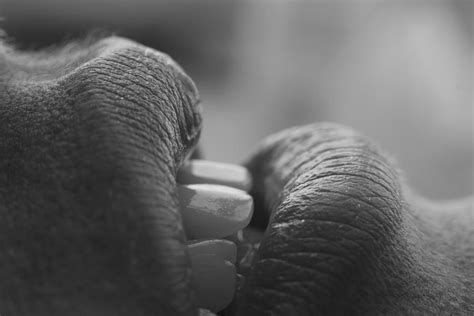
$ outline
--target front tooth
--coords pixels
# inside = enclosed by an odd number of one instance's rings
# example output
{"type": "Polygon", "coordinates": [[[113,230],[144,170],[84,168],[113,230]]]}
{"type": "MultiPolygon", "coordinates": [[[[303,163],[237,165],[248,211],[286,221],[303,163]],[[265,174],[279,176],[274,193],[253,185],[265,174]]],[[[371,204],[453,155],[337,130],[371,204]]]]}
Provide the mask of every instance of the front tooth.
{"type": "Polygon", "coordinates": [[[235,294],[236,278],[236,269],[234,265],[228,261],[224,260],[217,256],[212,254],[198,254],[190,256],[193,278],[193,286],[196,291],[197,301],[198,307],[207,309],[213,312],[217,312],[223,309],[230,304],[235,294]]]}
{"type": "Polygon", "coordinates": [[[189,185],[179,185],[178,190],[183,223],[188,239],[213,238],[219,238],[228,236],[247,226],[250,221],[253,211],[253,201],[250,195],[241,190],[225,186],[208,184],[193,184],[189,185]]]}
{"type": "Polygon", "coordinates": [[[246,191],[250,190],[252,183],[251,175],[246,168],[238,165],[204,160],[199,160],[197,159],[188,161],[184,166],[182,166],[178,172],[177,179],[178,183],[187,184],[193,184],[204,183],[217,184],[229,186],[246,191]]]}
{"type": "Polygon", "coordinates": [[[236,263],[237,249],[236,244],[228,240],[205,240],[203,241],[197,241],[188,243],[188,252],[190,256],[201,254],[214,254],[219,257],[223,260],[226,260],[234,264],[236,263]]]}
{"type": "Polygon", "coordinates": [[[198,311],[198,316],[216,316],[216,314],[211,312],[212,311],[208,311],[210,310],[200,308],[198,311]]]}

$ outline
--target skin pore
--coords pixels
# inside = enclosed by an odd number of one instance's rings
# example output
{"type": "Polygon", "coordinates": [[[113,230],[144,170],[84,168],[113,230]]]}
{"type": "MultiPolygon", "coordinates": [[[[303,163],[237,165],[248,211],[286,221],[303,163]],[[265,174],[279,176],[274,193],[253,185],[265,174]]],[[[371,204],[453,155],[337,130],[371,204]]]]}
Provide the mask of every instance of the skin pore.
{"type": "Polygon", "coordinates": [[[99,40],[88,40],[41,52],[19,52],[5,45],[0,48],[0,230],[0,314],[12,315],[196,315],[199,307],[218,313],[235,298],[223,313],[242,315],[387,314],[473,314],[474,242],[472,198],[448,204],[426,201],[409,190],[391,161],[370,140],[349,128],[335,124],[313,124],[282,131],[264,140],[242,167],[188,159],[198,142],[202,123],[200,99],[195,84],[169,56],[124,38],[112,37],[99,40]]]}

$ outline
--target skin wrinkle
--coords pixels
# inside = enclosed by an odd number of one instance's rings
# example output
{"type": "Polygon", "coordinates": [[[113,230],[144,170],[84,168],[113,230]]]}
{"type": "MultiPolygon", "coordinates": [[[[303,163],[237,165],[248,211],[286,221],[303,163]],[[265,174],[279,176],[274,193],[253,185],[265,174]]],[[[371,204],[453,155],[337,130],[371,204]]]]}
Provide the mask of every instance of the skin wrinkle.
{"type": "MultiPolygon", "coordinates": [[[[184,314],[192,309],[192,294],[188,293],[190,272],[183,248],[184,239],[177,202],[175,176],[178,168],[196,142],[200,129],[199,98],[194,84],[168,57],[124,39],[113,38],[101,41],[88,52],[90,44],[62,51],[54,57],[65,60],[57,64],[44,53],[41,67],[19,63],[6,67],[11,73],[1,77],[0,99],[2,103],[0,111],[0,152],[9,152],[9,159],[0,163],[0,228],[8,239],[0,238],[0,298],[8,298],[15,315],[73,315],[64,311],[76,303],[78,315],[116,315],[118,309],[124,315],[149,314],[158,307],[163,314],[184,314]],[[72,247],[73,252],[61,251],[72,247]]],[[[473,238],[449,233],[462,227],[453,221],[443,227],[438,219],[417,213],[416,204],[406,202],[393,162],[378,154],[378,149],[349,129],[327,124],[294,128],[275,135],[263,144],[262,152],[254,157],[252,172],[255,180],[256,214],[271,222],[252,273],[247,282],[247,312],[258,311],[259,315],[365,314],[462,314],[472,314],[472,257],[462,252],[458,243],[468,243],[473,238]],[[262,202],[266,203],[267,214],[257,211],[262,202]],[[440,246],[440,238],[451,240],[440,246]]],[[[23,57],[39,61],[30,54],[23,57]]]]}
{"type": "MultiPolygon", "coordinates": [[[[318,250],[321,250],[323,254],[331,255],[335,257],[339,257],[348,263],[356,264],[357,262],[356,258],[350,252],[354,249],[350,247],[344,247],[347,243],[342,243],[342,247],[338,248],[333,247],[335,239],[323,234],[312,234],[310,233],[313,240],[318,240],[321,244],[316,243],[311,240],[288,234],[281,234],[281,232],[277,230],[272,230],[273,232],[269,236],[277,241],[271,244],[271,252],[279,253],[283,250],[286,250],[285,253],[281,253],[282,258],[288,254],[303,248],[306,252],[315,251],[315,254],[320,254],[318,250]],[[285,242],[292,242],[294,239],[295,243],[291,249],[285,249],[286,245],[285,242]],[[286,241],[281,244],[280,241],[286,241]]],[[[358,248],[363,246],[359,243],[353,241],[352,243],[357,245],[358,248]]],[[[322,223],[319,221],[315,221],[315,223],[322,223]]],[[[326,228],[331,228],[328,224],[326,228]]]]}
{"type": "MultiPolygon", "coordinates": [[[[312,162],[312,159],[320,159],[323,153],[334,150],[334,145],[345,138],[339,137],[333,138],[326,141],[321,140],[321,142],[311,143],[311,146],[306,146],[313,140],[309,137],[302,140],[297,148],[295,148],[296,152],[292,156],[297,160],[301,160],[301,162],[297,163],[293,160],[288,160],[280,165],[282,171],[288,171],[293,169],[298,170],[302,170],[304,165],[308,164],[308,162],[312,162]],[[290,164],[293,168],[288,168],[290,164]]],[[[288,173],[284,178],[284,182],[287,183],[289,182],[287,177],[295,176],[291,173],[288,173]]],[[[286,152],[287,149],[282,145],[281,149],[286,152]]]]}
{"type": "MultiPolygon", "coordinates": [[[[351,221],[357,220],[362,225],[366,223],[375,228],[380,229],[380,231],[374,230],[374,232],[367,232],[373,235],[374,239],[382,237],[384,233],[390,232],[389,227],[383,224],[384,219],[374,215],[370,212],[366,212],[362,204],[355,202],[356,200],[348,201],[346,202],[340,199],[336,196],[327,195],[318,193],[317,195],[313,193],[314,200],[317,201],[319,209],[314,215],[320,214],[323,216],[327,213],[337,214],[338,222],[341,222],[346,216],[351,221]],[[333,201],[339,201],[336,203],[333,201]],[[349,217],[346,215],[352,215],[349,217]]],[[[303,211],[297,213],[304,215],[303,211]]],[[[299,198],[297,194],[294,200],[299,198]]],[[[321,183],[314,183],[315,186],[321,183]]],[[[312,201],[307,201],[308,205],[312,201]]],[[[290,200],[288,204],[292,203],[290,200]]]]}
{"type": "MultiPolygon", "coordinates": [[[[108,89],[106,85],[101,85],[101,89],[96,92],[100,96],[104,92],[112,92],[112,95],[117,95],[117,97],[122,98],[133,103],[133,96],[136,92],[133,90],[126,84],[129,81],[125,81],[119,78],[114,78],[114,80],[110,78],[110,73],[102,72],[97,71],[91,74],[91,78],[96,74],[102,74],[103,76],[96,78],[104,81],[108,83],[111,87],[116,86],[118,87],[117,91],[121,91],[118,93],[112,89],[108,89]],[[121,93],[125,89],[131,92],[130,97],[127,97],[127,94],[121,93]],[[120,82],[124,82],[121,86],[120,82]]],[[[161,115],[166,118],[163,122],[168,122],[173,121],[168,117],[166,117],[166,111],[160,110],[161,115]]],[[[164,128],[160,126],[156,127],[160,127],[164,133],[170,133],[171,127],[164,128]]],[[[151,112],[147,107],[143,107],[144,110],[153,117],[155,113],[151,112]]],[[[126,109],[127,107],[120,105],[120,103],[114,103],[115,107],[119,108],[126,109]]],[[[92,88],[88,89],[86,88],[87,93],[92,93],[96,88],[92,88]]],[[[152,125],[148,123],[143,122],[142,124],[149,124],[146,129],[150,129],[152,125]]],[[[172,139],[173,135],[168,134],[166,139],[172,139]]],[[[127,115],[123,111],[119,111],[121,115],[127,115]]],[[[152,126],[151,130],[155,129],[152,126]]],[[[157,120],[157,117],[154,118],[157,120]]],[[[144,94],[141,95],[144,96],[144,94]]]]}
{"type": "Polygon", "coordinates": [[[299,248],[303,247],[305,252],[310,253],[316,256],[321,254],[341,258],[341,260],[346,260],[350,264],[357,264],[357,258],[350,253],[354,249],[360,248],[359,244],[349,239],[345,239],[341,245],[340,249],[335,249],[333,246],[332,248],[334,239],[324,237],[313,236],[304,238],[299,237],[295,237],[294,240],[301,244],[299,248]],[[314,251],[316,253],[311,253],[314,251]]]}
{"type": "MultiPolygon", "coordinates": [[[[351,148],[351,147],[341,147],[341,145],[336,146],[332,145],[335,147],[329,147],[322,151],[309,152],[310,158],[309,156],[305,163],[312,163],[311,168],[315,169],[321,166],[322,167],[326,163],[331,160],[335,160],[342,161],[341,165],[354,172],[355,171],[361,172],[362,170],[367,173],[372,174],[368,169],[381,170],[376,166],[372,164],[368,168],[362,169],[359,168],[365,163],[365,159],[360,160],[353,163],[357,163],[359,167],[356,171],[354,168],[349,168],[349,161],[346,160],[349,156],[351,159],[358,150],[354,145],[352,148],[352,152],[349,151],[349,155],[346,153],[340,153],[341,150],[351,148]],[[329,158],[322,154],[328,152],[332,154],[329,158]],[[316,163],[316,159],[321,163],[316,163]],[[312,159],[311,157],[317,157],[312,159]]],[[[296,166],[294,170],[305,170],[308,168],[303,168],[304,164],[300,164],[296,166]]],[[[379,180],[384,182],[388,182],[383,177],[375,177],[371,179],[375,181],[379,180]]],[[[288,185],[288,186],[292,186],[293,180],[286,179],[282,181],[288,185]]],[[[392,192],[393,189],[388,187],[383,185],[388,192],[392,192]]],[[[328,170],[335,170],[334,166],[328,166],[328,170]]],[[[337,168],[338,173],[341,174],[342,168],[337,168]]],[[[316,173],[312,173],[312,174],[320,176],[321,172],[316,173]]],[[[385,173],[381,171],[382,174],[385,175],[385,173]]],[[[293,179],[297,179],[294,176],[293,179]]],[[[391,184],[387,183],[388,186],[391,184]]]]}
{"type": "MultiPolygon", "coordinates": [[[[370,258],[372,252],[370,246],[374,245],[375,249],[379,248],[374,242],[373,244],[374,239],[368,240],[362,237],[366,234],[349,234],[347,231],[342,233],[338,228],[342,224],[337,214],[333,214],[329,211],[328,215],[321,215],[320,218],[328,218],[329,215],[333,215],[333,217],[338,218],[338,222],[327,220],[326,221],[316,218],[317,214],[313,218],[314,223],[319,225],[313,225],[314,229],[298,230],[293,230],[292,234],[288,234],[287,243],[284,243],[280,250],[274,252],[281,256],[285,256],[286,252],[291,252],[296,247],[300,247],[296,244],[302,239],[298,238],[302,235],[309,236],[312,238],[319,238],[326,239],[334,252],[339,252],[341,258],[345,257],[345,259],[354,258],[352,263],[357,264],[360,260],[361,257],[366,258],[370,258]],[[353,243],[357,244],[357,247],[349,247],[347,241],[352,239],[353,243]],[[335,232],[331,233],[328,233],[330,230],[335,232]],[[291,247],[287,246],[291,243],[291,247]],[[329,225],[332,223],[336,225],[329,225]],[[337,247],[333,246],[337,244],[337,247]]],[[[287,219],[283,213],[279,218],[275,218],[274,221],[286,221],[287,219]]],[[[319,246],[311,244],[311,248],[317,253],[319,246]]],[[[277,249],[273,244],[277,244],[278,240],[274,237],[272,248],[277,249]]],[[[293,205],[292,209],[302,209],[297,205],[293,205]]],[[[305,223],[307,220],[311,223],[311,219],[305,219],[305,223]]],[[[331,211],[336,210],[334,206],[331,211]]],[[[282,209],[286,208],[282,204],[282,209]]],[[[278,236],[278,232],[274,233],[278,236]]]]}
{"type": "MultiPolygon", "coordinates": [[[[356,231],[361,235],[364,235],[368,237],[371,241],[375,241],[377,236],[373,233],[374,232],[364,230],[354,224],[350,224],[339,220],[337,221],[326,219],[320,220],[322,219],[308,219],[303,221],[306,223],[308,221],[309,223],[313,222],[313,224],[319,226],[324,223],[331,224],[332,227],[336,226],[338,229],[342,227],[346,227],[356,231]]],[[[294,227],[290,227],[295,230],[301,230],[299,229],[301,228],[296,225],[294,227]]],[[[329,207],[332,204],[327,204],[325,205],[329,207]]]]}
{"type": "MultiPolygon", "coordinates": [[[[272,156],[281,157],[298,157],[301,155],[297,152],[292,155],[293,146],[289,146],[279,145],[277,143],[274,149],[270,152],[265,153],[269,155],[268,160],[272,160],[272,156]],[[281,155],[281,151],[285,153],[284,155],[281,155]]],[[[287,136],[286,143],[291,144],[294,140],[293,136],[295,128],[289,130],[285,131],[287,133],[280,133],[275,136],[270,137],[267,143],[269,144],[274,143],[283,136],[287,136]]],[[[330,142],[332,139],[328,137],[336,137],[336,139],[341,139],[341,137],[334,133],[330,133],[327,128],[322,128],[319,130],[321,133],[321,141],[314,143],[314,147],[318,147],[321,142],[328,138],[330,142]]],[[[287,175],[291,175],[291,169],[279,166],[279,167],[266,172],[268,174],[276,174],[271,178],[275,179],[277,174],[286,171],[287,175]]],[[[300,146],[296,146],[296,148],[301,148],[301,151],[305,151],[304,141],[310,137],[311,133],[307,130],[301,130],[300,136],[303,140],[303,144],[300,146]]],[[[261,166],[262,169],[268,168],[272,168],[272,166],[267,165],[265,166],[261,166]]],[[[284,183],[291,184],[291,181],[280,180],[284,183]]],[[[295,159],[287,159],[287,163],[291,162],[295,159]]],[[[267,194],[267,196],[274,196],[274,194],[267,194]]],[[[280,176],[280,178],[284,178],[288,176],[280,176]]],[[[264,170],[261,174],[265,174],[264,170]]],[[[285,166],[285,163],[282,164],[285,166]]]]}
{"type": "Polygon", "coordinates": [[[386,202],[386,199],[382,196],[377,195],[375,194],[371,195],[365,192],[363,196],[357,196],[353,195],[343,192],[321,188],[318,188],[317,191],[322,193],[331,194],[335,194],[344,196],[348,198],[355,199],[356,199],[365,204],[373,208],[381,208],[381,206],[376,204],[371,201],[374,199],[378,199],[385,202],[385,207],[389,208],[391,204],[386,202]]]}
{"type": "MultiPolygon", "coordinates": [[[[318,282],[324,281],[331,285],[328,287],[328,291],[333,291],[334,288],[338,288],[345,285],[345,275],[344,270],[340,269],[339,270],[341,258],[331,257],[335,260],[328,262],[329,257],[322,255],[317,257],[317,260],[313,260],[315,264],[308,266],[303,263],[308,262],[308,258],[315,259],[310,256],[294,256],[285,252],[285,256],[282,256],[282,260],[294,266],[298,267],[298,269],[305,268],[312,271],[314,276],[325,275],[324,279],[319,279],[318,282]]],[[[278,282],[279,287],[289,283],[294,283],[302,281],[293,279],[290,274],[278,282]]],[[[300,292],[310,295],[315,295],[310,291],[309,293],[304,290],[300,292]]],[[[315,281],[312,279],[303,278],[306,282],[315,281]]]]}
{"type": "MultiPolygon", "coordinates": [[[[170,146],[166,145],[168,146],[163,146],[162,148],[168,149],[168,154],[162,155],[155,155],[158,159],[162,159],[162,157],[167,156],[165,157],[170,157],[171,153],[170,149],[169,151],[170,146]]],[[[155,125],[162,131],[166,134],[168,133],[171,128],[172,124],[169,124],[167,128],[162,128],[164,127],[160,124],[161,125],[155,125]]],[[[116,103],[117,104],[114,104],[116,109],[122,109],[126,108],[122,106],[116,103]]],[[[172,135],[168,134],[164,139],[174,139],[174,135],[172,135]]],[[[120,113],[123,117],[123,115],[127,115],[126,112],[122,111],[120,113]]],[[[143,121],[140,125],[138,120],[137,124],[137,127],[143,125],[143,121]]],[[[150,124],[149,124],[145,124],[145,126],[155,126],[150,124]]],[[[150,114],[154,114],[149,111],[149,110],[145,108],[150,114]]],[[[169,162],[165,162],[167,163],[163,165],[169,165],[169,162]]],[[[136,121],[137,121],[137,119],[132,119],[136,121]]],[[[157,132],[156,134],[162,134],[157,132]]],[[[107,89],[102,88],[102,89],[107,90],[107,89]]],[[[97,92],[100,94],[100,91],[97,92]]],[[[106,103],[108,102],[104,102],[104,104],[106,103]]],[[[106,109],[103,110],[106,111],[106,109]]],[[[163,110],[162,113],[164,113],[163,110]]],[[[165,122],[167,121],[166,119],[165,122]]],[[[154,129],[153,127],[152,130],[154,129]]]]}
{"type": "MultiPolygon", "coordinates": [[[[473,268],[458,269],[450,250],[442,252],[437,240],[432,239],[433,226],[425,221],[425,217],[413,201],[407,202],[400,186],[401,181],[392,161],[379,154],[379,150],[356,133],[336,124],[315,124],[283,131],[268,138],[247,164],[255,180],[252,194],[256,200],[255,218],[251,221],[253,225],[262,226],[267,221],[269,225],[245,284],[240,301],[239,315],[259,315],[264,312],[269,315],[286,315],[283,310],[299,310],[291,298],[304,296],[307,309],[298,315],[332,314],[383,315],[452,314],[468,314],[473,311],[472,282],[464,282],[473,268]],[[283,302],[278,296],[277,292],[288,292],[289,298],[283,302]],[[334,250],[341,258],[330,256],[334,250]],[[324,256],[326,249],[332,249],[328,256],[324,256]],[[312,271],[308,276],[302,271],[312,271]],[[298,286],[299,282],[304,282],[305,286],[298,286]]],[[[465,257],[470,252],[461,252],[465,257]]]]}
{"type": "MultiPolygon", "coordinates": [[[[150,220],[144,222],[150,223],[150,224],[148,229],[152,229],[156,230],[155,226],[154,221],[148,221],[150,220]]],[[[178,221],[179,219],[175,218],[177,219],[168,219],[174,222],[178,221]]],[[[159,247],[156,248],[159,253],[159,247]]],[[[154,192],[154,194],[156,194],[159,192],[154,192]]],[[[156,294],[161,294],[161,295],[164,293],[158,293],[156,294]]],[[[166,173],[168,174],[171,172],[166,173]]],[[[168,147],[170,146],[165,146],[168,147]]],[[[172,137],[171,139],[173,139],[172,137]]]]}
{"type": "MultiPolygon", "coordinates": [[[[328,171],[329,174],[322,174],[317,176],[314,180],[310,182],[306,182],[302,185],[291,187],[287,191],[299,191],[305,189],[310,189],[314,187],[323,187],[326,183],[334,185],[340,182],[339,190],[345,190],[350,193],[349,189],[343,187],[348,183],[347,179],[353,178],[357,178],[368,179],[356,174],[343,174],[345,173],[332,174],[332,171],[328,171]],[[325,181],[335,177],[342,180],[340,181],[325,181]]],[[[372,218],[379,220],[382,225],[385,221],[379,217],[383,217],[390,222],[391,218],[384,213],[369,213],[372,218]]],[[[356,194],[352,194],[344,192],[346,195],[359,196],[359,191],[355,191],[356,194]]],[[[374,195],[373,191],[369,191],[370,195],[374,195]]],[[[379,193],[380,197],[384,194],[379,193]]],[[[368,191],[372,188],[367,188],[368,191]]],[[[388,208],[391,208],[390,204],[388,208]]],[[[359,200],[360,198],[356,199],[359,200]]]]}
{"type": "MultiPolygon", "coordinates": [[[[297,164],[292,160],[288,160],[281,164],[282,169],[287,170],[290,164],[294,170],[303,170],[302,165],[308,163],[308,158],[321,159],[323,153],[329,152],[334,154],[334,148],[341,150],[349,148],[353,149],[356,147],[352,144],[348,144],[345,137],[334,137],[329,139],[316,142],[311,142],[312,138],[307,138],[305,142],[300,142],[300,146],[298,146],[299,152],[295,153],[296,159],[299,157],[303,157],[305,158],[301,163],[297,164]],[[305,148],[308,144],[312,144],[309,148],[305,148]],[[308,153],[305,155],[300,155],[303,153],[308,153]]],[[[281,149],[285,149],[284,145],[281,149]]],[[[353,154],[353,152],[350,153],[353,154]]]]}
{"type": "MultiPolygon", "coordinates": [[[[288,293],[283,292],[269,289],[266,289],[266,291],[280,297],[282,304],[275,307],[280,311],[282,311],[284,315],[297,315],[299,314],[298,310],[293,307],[297,306],[301,306],[300,309],[305,307],[307,303],[304,299],[300,299],[297,297],[293,296],[288,293]],[[296,301],[301,304],[292,303],[296,301]]],[[[271,315],[271,312],[266,309],[264,305],[256,306],[256,311],[258,311],[258,315],[271,315]]],[[[266,297],[260,296],[255,298],[258,300],[264,300],[266,297]]],[[[262,292],[257,292],[260,293],[262,292]]]]}
{"type": "MultiPolygon", "coordinates": [[[[154,223],[153,225],[153,221],[149,221],[151,222],[150,228],[156,227],[154,223]]],[[[146,222],[148,222],[147,220],[146,222]]],[[[155,192],[155,194],[156,194],[156,193],[155,192]]]]}
{"type": "MultiPolygon", "coordinates": [[[[187,102],[192,101],[194,107],[196,107],[199,102],[199,98],[197,90],[191,80],[181,71],[173,72],[168,76],[163,73],[164,70],[160,68],[152,67],[140,64],[140,67],[136,67],[139,71],[145,67],[149,67],[151,72],[153,73],[157,71],[161,74],[155,78],[162,84],[167,84],[171,86],[170,93],[162,95],[167,96],[173,95],[175,100],[172,100],[172,104],[176,104],[180,105],[182,98],[185,97],[187,102]],[[176,81],[183,82],[183,87],[185,86],[192,89],[191,93],[177,89],[176,81]],[[179,73],[179,77],[175,75],[179,73]]],[[[197,138],[199,130],[192,127],[200,124],[200,116],[192,111],[192,120],[197,121],[195,124],[190,123],[188,118],[181,119],[177,122],[184,122],[187,124],[179,124],[180,127],[181,137],[190,138],[182,140],[185,142],[197,138]],[[184,125],[193,130],[185,131],[184,125]]],[[[128,58],[130,61],[141,60],[141,53],[137,54],[132,50],[123,49],[129,54],[124,54],[119,51],[116,54],[124,58],[128,58]],[[133,56],[140,56],[135,58],[130,57],[134,52],[133,56]]],[[[158,59],[158,55],[153,54],[148,56],[153,59],[155,63],[162,64],[161,59],[158,59]]],[[[180,109],[185,107],[176,106],[176,112],[180,112],[180,109]]],[[[130,65],[125,63],[121,63],[122,66],[130,67],[130,65]]],[[[176,64],[171,63],[176,68],[180,68],[176,64]]],[[[167,60],[171,60],[172,59],[164,59],[166,65],[167,60]]],[[[116,59],[115,62],[119,62],[116,59]]]]}
{"type": "MultiPolygon", "coordinates": [[[[314,251],[285,253],[284,259],[291,262],[294,259],[301,259],[309,257],[318,257],[319,264],[316,271],[326,273],[333,274],[333,277],[339,279],[339,284],[344,284],[341,282],[344,278],[340,275],[340,271],[332,272],[333,267],[331,260],[337,261],[342,260],[348,260],[345,258],[339,257],[332,254],[326,253],[320,250],[314,250],[318,252],[314,254],[314,251]],[[326,271],[322,268],[323,264],[326,268],[326,271]]],[[[288,281],[285,283],[291,283],[300,282],[300,280],[296,281],[288,281]]],[[[315,267],[311,265],[310,269],[314,269],[315,267]]],[[[304,262],[304,260],[298,260],[298,262],[304,262]]],[[[299,266],[303,266],[302,264],[299,266]]]]}
{"type": "Polygon", "coordinates": [[[5,191],[0,191],[0,214],[9,214],[10,219],[0,224],[11,250],[9,254],[0,250],[0,271],[2,278],[0,297],[10,303],[0,306],[0,313],[19,315],[59,315],[70,314],[104,315],[120,310],[120,315],[193,314],[193,294],[190,290],[190,272],[184,245],[185,239],[178,210],[175,175],[186,154],[195,146],[200,130],[200,111],[190,97],[195,91],[184,91],[194,86],[188,83],[176,84],[175,80],[189,80],[173,62],[164,62],[167,57],[157,59],[158,53],[125,39],[111,38],[91,48],[95,52],[65,71],[58,66],[50,68],[58,73],[45,76],[39,74],[31,75],[26,72],[10,81],[5,89],[0,89],[2,96],[0,111],[1,131],[0,148],[9,152],[12,159],[0,163],[0,180],[5,191]],[[127,66],[112,62],[132,53],[136,56],[145,55],[127,66]],[[39,260],[25,263],[26,253],[39,260]],[[14,277],[27,271],[32,272],[24,279],[14,277]],[[46,177],[39,170],[50,170],[46,177]],[[47,210],[38,215],[36,208],[47,210]],[[21,235],[21,231],[28,231],[28,235],[21,235]],[[40,228],[49,227],[49,232],[40,228]]]}
{"type": "MultiPolygon", "coordinates": [[[[155,103],[157,99],[164,103],[166,102],[171,103],[178,104],[176,100],[169,100],[166,95],[153,93],[149,87],[139,82],[142,81],[146,82],[148,81],[145,77],[141,75],[142,72],[139,67],[133,67],[117,60],[111,59],[107,61],[111,64],[117,64],[117,67],[109,67],[112,69],[123,69],[132,68],[134,71],[134,77],[139,80],[130,79],[132,80],[125,80],[121,87],[123,89],[127,89],[132,95],[135,93],[135,89],[133,89],[131,83],[136,87],[137,87],[142,91],[146,91],[142,95],[144,101],[148,102],[152,99],[155,103]]],[[[160,113],[165,117],[167,122],[176,122],[178,118],[174,117],[172,118],[167,116],[175,114],[176,113],[170,113],[163,111],[160,113]]],[[[111,85],[120,85],[120,78],[113,78],[116,80],[110,80],[111,85]]],[[[109,75],[110,73],[105,72],[101,72],[104,76],[104,80],[109,80],[110,76],[109,75]]],[[[149,111],[149,115],[154,115],[153,111],[149,111]]],[[[123,54],[119,55],[123,58],[123,54]]],[[[172,91],[173,87],[169,90],[172,91]]]]}
{"type": "MultiPolygon", "coordinates": [[[[255,285],[253,296],[253,301],[249,302],[252,304],[252,313],[247,315],[277,315],[282,314],[281,311],[285,311],[284,316],[289,313],[297,315],[303,315],[316,312],[318,307],[314,305],[314,300],[302,299],[312,291],[301,291],[295,292],[300,288],[292,289],[292,291],[287,291],[280,289],[275,289],[271,286],[275,280],[265,280],[266,283],[255,285]],[[272,297],[272,302],[268,302],[268,297],[272,297]],[[302,313],[300,309],[305,309],[307,313],[302,313]],[[274,302],[280,302],[283,304],[278,304],[274,302]],[[295,300],[298,304],[295,304],[295,300]]],[[[285,270],[289,265],[287,261],[273,258],[270,258],[257,262],[253,268],[255,275],[264,274],[265,269],[274,269],[275,265],[279,269],[281,274],[285,274],[285,270]]],[[[326,284],[315,279],[313,285],[313,291],[316,287],[320,292],[330,291],[330,287],[326,284]]],[[[296,266],[297,270],[302,267],[296,266]]],[[[311,270],[311,274],[315,271],[311,270]]],[[[304,278],[304,280],[308,280],[308,278],[304,278]]]]}
{"type": "MultiPolygon", "coordinates": [[[[185,93],[178,95],[175,93],[170,94],[175,98],[171,103],[178,104],[182,99],[183,94],[187,98],[187,102],[191,103],[195,105],[200,102],[196,87],[195,87],[193,82],[185,76],[183,72],[179,72],[181,77],[179,81],[175,76],[176,72],[175,71],[172,75],[168,76],[161,76],[163,79],[164,77],[167,84],[172,87],[171,92],[180,91],[189,91],[189,90],[193,91],[194,101],[190,96],[190,94],[185,93]],[[173,78],[175,80],[170,80],[169,78],[173,78]]],[[[131,56],[133,55],[130,54],[121,56],[125,59],[134,60],[131,56]]],[[[180,129],[181,137],[187,137],[188,133],[180,129]]],[[[175,113],[181,114],[180,109],[183,107],[177,107],[177,112],[175,113]]],[[[125,67],[125,62],[121,64],[125,67]]],[[[165,95],[163,96],[167,97],[170,95],[165,95]]],[[[144,79],[146,77],[141,77],[144,79]]],[[[185,115],[185,113],[182,114],[185,115]]]]}
{"type": "MultiPolygon", "coordinates": [[[[334,154],[346,149],[353,149],[349,152],[351,157],[355,157],[353,156],[361,150],[355,147],[359,145],[360,141],[355,140],[351,142],[345,142],[350,144],[346,146],[337,143],[344,139],[344,137],[340,137],[333,139],[324,139],[323,136],[320,142],[313,143],[308,154],[308,158],[301,164],[293,167],[294,170],[302,170],[302,165],[308,162],[312,163],[311,158],[315,159],[319,159],[323,162],[328,161],[328,158],[324,157],[323,153],[328,152],[332,153],[334,156],[331,158],[336,159],[341,158],[334,154]],[[318,149],[321,145],[325,145],[328,147],[323,150],[318,149]]],[[[300,146],[296,148],[300,148],[300,152],[296,153],[292,155],[288,152],[288,148],[281,146],[282,150],[286,150],[286,157],[296,157],[297,160],[299,156],[300,157],[304,157],[304,155],[299,155],[303,152],[308,152],[304,142],[300,142],[300,146]]],[[[294,163],[294,159],[288,159],[287,162],[280,165],[280,169],[288,171],[292,169],[286,167],[289,164],[294,163]]],[[[364,148],[361,153],[368,153],[373,155],[375,153],[368,150],[368,148],[364,148]]],[[[291,182],[287,178],[282,181],[290,186],[291,182]]],[[[370,169],[378,170],[382,170],[373,165],[370,169]]],[[[348,158],[348,155],[342,154],[342,158],[348,158]]],[[[317,165],[316,165],[311,166],[316,169],[317,165]]],[[[287,175],[291,176],[290,171],[287,175]]],[[[383,181],[386,179],[382,178],[380,179],[383,181]]],[[[309,138],[305,137],[304,139],[306,140],[309,138]]],[[[390,168],[385,168],[390,171],[390,168]]],[[[381,163],[380,160],[376,162],[381,163]]]]}
{"type": "MultiPolygon", "coordinates": [[[[361,151],[357,148],[352,148],[352,152],[350,152],[350,159],[358,158],[357,160],[351,161],[347,160],[339,163],[333,163],[338,160],[341,161],[341,157],[335,156],[331,156],[330,158],[326,158],[323,164],[327,164],[331,168],[341,167],[338,170],[343,168],[350,169],[350,167],[360,167],[356,164],[367,164],[371,169],[366,168],[363,172],[376,176],[372,179],[375,181],[380,181],[384,183],[387,191],[393,190],[389,187],[394,184],[389,183],[387,179],[390,179],[396,176],[393,174],[387,174],[385,169],[390,169],[386,164],[381,168],[376,165],[382,162],[372,158],[372,157],[363,153],[359,153],[355,154],[355,152],[361,151]],[[372,170],[373,172],[369,172],[372,170]],[[375,173],[378,172],[379,174],[375,173]]],[[[356,170],[360,172],[360,169],[356,170]]]]}

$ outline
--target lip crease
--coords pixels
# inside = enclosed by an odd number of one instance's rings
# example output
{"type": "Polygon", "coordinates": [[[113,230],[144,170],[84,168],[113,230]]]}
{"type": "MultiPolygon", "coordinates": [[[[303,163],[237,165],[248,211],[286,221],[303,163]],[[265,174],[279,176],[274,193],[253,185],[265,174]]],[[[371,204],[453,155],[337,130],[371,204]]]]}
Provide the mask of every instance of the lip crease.
{"type": "Polygon", "coordinates": [[[245,279],[249,272],[253,263],[260,245],[261,240],[263,239],[264,231],[253,227],[247,227],[226,238],[227,239],[233,242],[237,245],[237,262],[236,266],[237,270],[237,278],[235,295],[231,304],[222,311],[217,314],[225,316],[236,315],[239,299],[244,287],[245,279]]]}

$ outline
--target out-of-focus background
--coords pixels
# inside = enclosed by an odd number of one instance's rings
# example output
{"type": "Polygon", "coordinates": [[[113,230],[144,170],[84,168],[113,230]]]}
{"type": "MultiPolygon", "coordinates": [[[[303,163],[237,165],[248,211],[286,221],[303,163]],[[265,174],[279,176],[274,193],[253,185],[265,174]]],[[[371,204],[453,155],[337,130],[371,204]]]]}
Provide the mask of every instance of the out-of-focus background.
{"type": "Polygon", "coordinates": [[[204,127],[201,142],[206,158],[238,163],[250,154],[263,137],[287,127],[318,121],[333,121],[348,125],[368,135],[397,160],[408,181],[416,191],[433,198],[454,198],[473,193],[473,102],[474,0],[439,1],[435,0],[415,1],[287,1],[165,0],[0,0],[0,26],[21,48],[34,49],[82,36],[92,29],[111,31],[170,54],[178,61],[197,83],[204,103],[204,127]]]}

